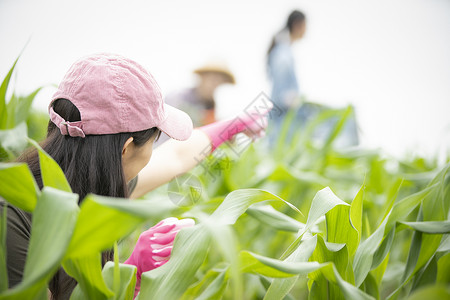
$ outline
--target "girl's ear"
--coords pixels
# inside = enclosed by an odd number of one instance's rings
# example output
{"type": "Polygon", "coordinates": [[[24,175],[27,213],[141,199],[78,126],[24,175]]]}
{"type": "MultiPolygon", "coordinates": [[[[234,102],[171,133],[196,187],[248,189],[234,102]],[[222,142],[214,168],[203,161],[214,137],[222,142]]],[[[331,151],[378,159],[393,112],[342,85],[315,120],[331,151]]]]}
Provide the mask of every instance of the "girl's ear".
{"type": "Polygon", "coordinates": [[[133,141],[133,137],[129,137],[131,138],[128,138],[123,147],[122,154],[123,157],[129,150],[130,152],[130,148],[132,144],[131,144],[133,141]]]}

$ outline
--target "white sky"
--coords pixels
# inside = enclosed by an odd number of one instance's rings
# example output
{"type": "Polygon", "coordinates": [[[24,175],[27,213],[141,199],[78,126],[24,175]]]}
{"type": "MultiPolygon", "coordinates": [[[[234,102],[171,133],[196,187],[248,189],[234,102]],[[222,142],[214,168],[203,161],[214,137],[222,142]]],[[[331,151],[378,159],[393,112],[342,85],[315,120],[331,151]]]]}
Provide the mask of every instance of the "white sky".
{"type": "MultiPolygon", "coordinates": [[[[207,60],[220,58],[227,62],[236,75],[238,85],[221,88],[217,95],[220,111],[219,116],[229,116],[242,108],[262,91],[270,95],[270,89],[265,74],[265,54],[271,38],[284,24],[291,9],[303,10],[309,19],[306,37],[294,46],[301,89],[308,99],[338,107],[351,103],[356,107],[363,146],[379,148],[392,155],[416,154],[431,156],[450,152],[450,4],[449,0],[385,0],[245,1],[241,0],[217,1],[198,0],[192,1],[121,1],[1,0],[0,5],[0,78],[4,77],[18,54],[31,36],[30,42],[20,60],[15,85],[16,91],[26,93],[44,84],[57,84],[74,61],[84,55],[99,52],[115,52],[132,58],[144,65],[157,79],[165,93],[192,84],[195,78],[190,71],[207,60]]],[[[38,96],[35,106],[44,110],[55,88],[50,86],[38,96]]]]}

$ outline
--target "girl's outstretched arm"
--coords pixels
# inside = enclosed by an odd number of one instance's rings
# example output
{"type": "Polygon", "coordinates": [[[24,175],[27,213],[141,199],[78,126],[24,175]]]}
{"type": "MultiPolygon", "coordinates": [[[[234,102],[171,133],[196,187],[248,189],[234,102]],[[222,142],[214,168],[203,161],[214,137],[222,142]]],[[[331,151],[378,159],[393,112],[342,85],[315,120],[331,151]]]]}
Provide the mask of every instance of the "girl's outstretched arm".
{"type": "Polygon", "coordinates": [[[144,195],[150,191],[168,182],[177,176],[187,172],[193,168],[224,142],[231,140],[237,134],[242,132],[253,139],[264,135],[267,124],[267,115],[272,108],[271,102],[261,109],[254,109],[250,111],[242,113],[234,118],[213,123],[193,130],[191,137],[185,141],[169,140],[154,150],[151,158],[148,164],[139,173],[137,185],[130,198],[138,198],[144,195]]]}
{"type": "Polygon", "coordinates": [[[129,198],[138,198],[144,195],[150,191],[168,182],[177,176],[187,172],[197,165],[201,160],[211,152],[211,141],[206,133],[199,129],[195,129],[189,139],[185,141],[169,140],[162,144],[154,150],[151,158],[149,162],[141,171],[138,176],[138,181],[136,187],[129,198]]]}

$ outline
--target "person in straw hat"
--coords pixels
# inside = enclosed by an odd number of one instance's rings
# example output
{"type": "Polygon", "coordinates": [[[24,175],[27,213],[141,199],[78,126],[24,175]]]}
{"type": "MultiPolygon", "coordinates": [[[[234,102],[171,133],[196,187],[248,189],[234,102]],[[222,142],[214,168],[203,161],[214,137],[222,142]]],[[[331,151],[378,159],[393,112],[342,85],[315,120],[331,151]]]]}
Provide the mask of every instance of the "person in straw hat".
{"type": "Polygon", "coordinates": [[[193,87],[182,90],[171,94],[166,97],[166,103],[167,103],[186,112],[192,119],[194,126],[201,126],[216,122],[215,113],[216,104],[214,94],[218,87],[224,84],[235,84],[235,77],[226,65],[221,62],[212,62],[212,61],[195,70],[192,72],[198,75],[198,79],[197,84],[193,87]]]}

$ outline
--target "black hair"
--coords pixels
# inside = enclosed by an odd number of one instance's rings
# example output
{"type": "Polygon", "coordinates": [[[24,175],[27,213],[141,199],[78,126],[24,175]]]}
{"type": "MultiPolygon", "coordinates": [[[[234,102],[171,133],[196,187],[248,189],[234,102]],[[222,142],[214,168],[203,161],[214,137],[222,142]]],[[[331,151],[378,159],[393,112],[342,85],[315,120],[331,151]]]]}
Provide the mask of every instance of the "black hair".
{"type": "MultiPolygon", "coordinates": [[[[90,193],[104,196],[119,197],[128,197],[129,195],[122,165],[122,152],[124,144],[129,138],[133,136],[133,143],[138,147],[143,145],[153,137],[159,138],[160,130],[156,127],[136,132],[98,135],[88,135],[84,138],[80,137],[73,137],[61,134],[59,128],[50,120],[46,139],[41,143],[41,147],[57,162],[63,171],[74,193],[79,194],[79,203],[81,203],[85,196],[90,193]]],[[[53,299],[58,299],[71,292],[76,285],[76,281],[65,273],[61,268],[50,282],[49,286],[53,299]]],[[[80,112],[73,103],[65,99],[57,99],[53,105],[54,111],[67,121],[74,122],[81,120],[80,112]]],[[[41,190],[43,186],[38,155],[36,148],[31,148],[16,160],[27,163],[41,190]]],[[[109,250],[102,253],[102,263],[113,259],[113,251],[109,250]]]]}
{"type": "MultiPolygon", "coordinates": [[[[287,29],[291,34],[295,25],[299,23],[305,22],[306,18],[305,14],[298,10],[293,10],[289,15],[286,24],[282,29],[280,32],[287,29]]],[[[267,52],[267,57],[268,57],[273,49],[276,45],[276,36],[280,33],[277,33],[272,39],[271,43],[267,52]]]]}

